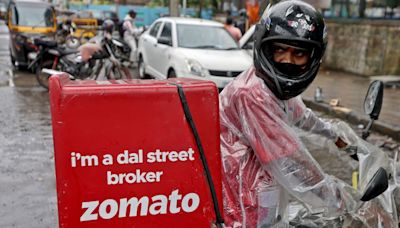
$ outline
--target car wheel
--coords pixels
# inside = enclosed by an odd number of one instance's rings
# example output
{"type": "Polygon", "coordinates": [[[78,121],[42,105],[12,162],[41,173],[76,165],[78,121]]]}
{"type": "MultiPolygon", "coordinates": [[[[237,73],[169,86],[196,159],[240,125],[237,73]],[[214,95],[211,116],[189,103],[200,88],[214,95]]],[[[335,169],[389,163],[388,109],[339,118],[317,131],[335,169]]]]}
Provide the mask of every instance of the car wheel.
{"type": "Polygon", "coordinates": [[[166,77],[171,78],[176,78],[177,77],[175,71],[172,69],[168,71],[168,76],[166,77]]]}
{"type": "Polygon", "coordinates": [[[139,59],[138,65],[139,77],[140,79],[144,79],[149,78],[145,71],[145,66],[142,56],[140,56],[139,59]]]}

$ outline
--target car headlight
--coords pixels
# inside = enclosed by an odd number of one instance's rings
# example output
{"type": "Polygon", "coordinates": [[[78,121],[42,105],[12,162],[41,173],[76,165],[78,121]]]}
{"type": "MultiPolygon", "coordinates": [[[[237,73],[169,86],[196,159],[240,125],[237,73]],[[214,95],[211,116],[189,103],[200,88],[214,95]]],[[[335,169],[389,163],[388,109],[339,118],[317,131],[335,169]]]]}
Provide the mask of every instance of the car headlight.
{"type": "Polygon", "coordinates": [[[187,59],[189,60],[186,60],[189,72],[193,74],[198,76],[205,77],[207,75],[208,71],[201,66],[200,63],[195,60],[187,59]]]}

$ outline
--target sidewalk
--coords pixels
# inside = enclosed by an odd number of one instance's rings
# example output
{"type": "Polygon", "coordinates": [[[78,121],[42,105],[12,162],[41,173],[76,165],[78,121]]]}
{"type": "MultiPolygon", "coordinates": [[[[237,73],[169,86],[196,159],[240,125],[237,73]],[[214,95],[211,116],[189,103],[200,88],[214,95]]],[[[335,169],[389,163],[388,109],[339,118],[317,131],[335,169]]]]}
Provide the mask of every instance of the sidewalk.
{"type": "MultiPolygon", "coordinates": [[[[340,72],[321,69],[317,77],[303,95],[305,102],[310,108],[330,114],[344,119],[349,122],[356,124],[361,122],[365,122],[368,118],[364,113],[363,106],[364,99],[368,89],[369,84],[372,80],[368,77],[361,76],[340,72]],[[314,95],[317,87],[322,88],[323,99],[323,103],[318,103],[314,101],[314,95]],[[348,109],[335,109],[328,105],[331,99],[339,99],[339,106],[347,108],[348,109]]],[[[374,125],[374,129],[381,133],[389,136],[397,140],[400,140],[400,88],[385,87],[382,108],[379,119],[374,125]]]]}

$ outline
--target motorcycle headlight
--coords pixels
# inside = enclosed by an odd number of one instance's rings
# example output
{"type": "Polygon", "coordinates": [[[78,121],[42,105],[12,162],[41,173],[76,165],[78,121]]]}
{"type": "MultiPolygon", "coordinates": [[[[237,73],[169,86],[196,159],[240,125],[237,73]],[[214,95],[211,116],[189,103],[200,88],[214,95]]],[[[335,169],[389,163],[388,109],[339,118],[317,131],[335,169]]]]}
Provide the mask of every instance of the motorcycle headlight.
{"type": "Polygon", "coordinates": [[[187,62],[187,64],[189,72],[193,74],[198,76],[205,77],[207,75],[208,71],[201,66],[200,63],[195,60],[188,59],[186,62],[187,62]]]}

